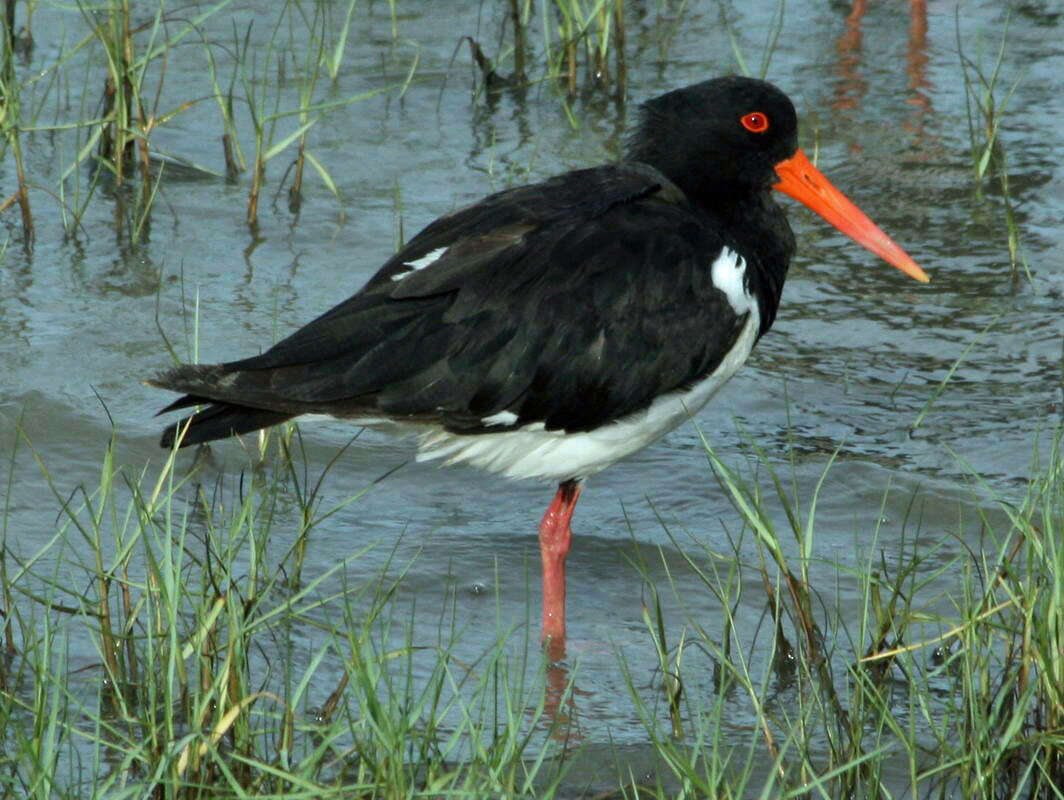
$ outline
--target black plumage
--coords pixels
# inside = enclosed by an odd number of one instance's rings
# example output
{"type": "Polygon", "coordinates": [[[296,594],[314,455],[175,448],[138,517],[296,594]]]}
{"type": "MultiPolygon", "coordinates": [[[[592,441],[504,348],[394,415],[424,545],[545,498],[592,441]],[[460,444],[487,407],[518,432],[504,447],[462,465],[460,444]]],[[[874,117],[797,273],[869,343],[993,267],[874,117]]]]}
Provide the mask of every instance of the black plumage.
{"type": "MultiPolygon", "coordinates": [[[[783,213],[769,195],[773,162],[794,151],[796,122],[790,102],[768,83],[726,78],[665,95],[645,105],[641,124],[629,142],[629,158],[618,164],[571,172],[536,184],[507,190],[433,222],[388,261],[363,289],[259,356],[219,365],[185,365],[156,376],[151,384],[187,395],[164,410],[211,403],[194,417],[181,444],[189,445],[263,427],[306,412],[353,418],[384,417],[420,424],[438,424],[450,432],[492,434],[542,421],[547,430],[589,431],[645,407],[662,394],[683,389],[712,372],[734,343],[745,320],[710,279],[710,266],[725,246],[744,255],[749,290],[759,298],[762,335],[774,318],[794,240],[783,213]],[[779,154],[751,146],[749,164],[733,150],[747,138],[720,109],[738,102],[769,111],[779,119],[779,154]],[[707,142],[721,141],[733,154],[724,160],[703,157],[707,142]],[[504,411],[516,415],[511,423],[486,425],[482,420],[504,411]],[[407,265],[443,249],[432,265],[415,271],[407,265]],[[729,221],[753,218],[757,224],[735,229],[729,221]],[[732,93],[736,82],[745,88],[737,99],[732,93]]],[[[171,446],[177,427],[164,432],[162,445],[171,446]]]]}

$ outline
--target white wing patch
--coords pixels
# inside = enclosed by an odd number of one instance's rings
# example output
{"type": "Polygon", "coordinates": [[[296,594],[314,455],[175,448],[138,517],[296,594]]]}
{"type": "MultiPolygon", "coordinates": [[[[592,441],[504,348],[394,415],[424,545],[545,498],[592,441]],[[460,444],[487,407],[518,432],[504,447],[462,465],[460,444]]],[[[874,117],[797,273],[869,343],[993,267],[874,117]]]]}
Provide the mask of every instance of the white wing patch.
{"type": "Polygon", "coordinates": [[[745,290],[745,282],[746,262],[739,254],[725,247],[711,266],[711,278],[714,285],[726,295],[735,313],[740,315],[757,309],[757,300],[745,290]]]}
{"type": "Polygon", "coordinates": [[[519,417],[514,413],[506,409],[495,414],[485,417],[481,420],[482,424],[489,427],[498,425],[509,426],[516,422],[519,417]]]}
{"type": "Polygon", "coordinates": [[[403,264],[409,269],[392,276],[392,281],[399,281],[413,273],[429,266],[439,260],[449,247],[445,246],[436,249],[430,252],[421,258],[403,264]]]}

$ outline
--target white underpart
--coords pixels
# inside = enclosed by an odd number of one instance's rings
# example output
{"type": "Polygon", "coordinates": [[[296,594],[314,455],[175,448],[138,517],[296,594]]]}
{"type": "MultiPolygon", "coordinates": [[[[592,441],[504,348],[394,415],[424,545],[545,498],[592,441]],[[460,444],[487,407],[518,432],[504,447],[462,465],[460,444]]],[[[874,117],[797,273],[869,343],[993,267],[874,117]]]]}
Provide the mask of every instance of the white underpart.
{"type": "MultiPolygon", "coordinates": [[[[436,429],[422,434],[419,441],[418,461],[441,459],[446,465],[463,463],[518,479],[547,479],[556,481],[592,475],[653,442],[700,411],[746,360],[756,340],[761,323],[756,299],[744,287],[745,261],[737,254],[726,248],[711,266],[711,277],[715,286],[723,292],[737,313],[749,315],[734,345],[715,371],[688,389],[671,392],[658,397],[647,408],[628,415],[592,431],[573,433],[545,430],[542,422],[530,424],[516,430],[476,435],[456,434],[436,429]]],[[[505,411],[484,419],[485,424],[513,424],[505,411]]]]}
{"type": "Polygon", "coordinates": [[[393,430],[399,433],[403,433],[403,426],[386,417],[339,417],[335,415],[318,413],[299,414],[295,419],[300,423],[318,424],[324,422],[335,422],[339,419],[346,423],[364,427],[386,430],[393,430]]]}
{"type": "Polygon", "coordinates": [[[398,281],[436,262],[445,252],[448,248],[445,246],[440,248],[435,249],[419,259],[404,263],[404,266],[409,267],[410,269],[392,276],[392,281],[398,281]]]}
{"type": "Polygon", "coordinates": [[[500,425],[509,426],[516,422],[518,418],[516,414],[510,411],[504,410],[495,414],[482,418],[482,424],[486,426],[496,426],[500,425]]]}

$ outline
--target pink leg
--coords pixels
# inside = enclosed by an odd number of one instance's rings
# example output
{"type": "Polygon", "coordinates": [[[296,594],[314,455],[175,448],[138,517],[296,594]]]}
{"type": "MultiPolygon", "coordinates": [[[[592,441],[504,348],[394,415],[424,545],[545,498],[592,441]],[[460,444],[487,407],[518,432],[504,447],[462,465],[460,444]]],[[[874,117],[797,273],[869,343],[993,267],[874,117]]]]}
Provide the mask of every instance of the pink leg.
{"type": "Polygon", "coordinates": [[[581,484],[573,479],[561,483],[541,522],[539,532],[543,575],[542,624],[542,641],[547,644],[552,659],[559,660],[564,652],[565,628],[565,560],[571,545],[571,535],[570,521],[581,490],[581,484]]]}

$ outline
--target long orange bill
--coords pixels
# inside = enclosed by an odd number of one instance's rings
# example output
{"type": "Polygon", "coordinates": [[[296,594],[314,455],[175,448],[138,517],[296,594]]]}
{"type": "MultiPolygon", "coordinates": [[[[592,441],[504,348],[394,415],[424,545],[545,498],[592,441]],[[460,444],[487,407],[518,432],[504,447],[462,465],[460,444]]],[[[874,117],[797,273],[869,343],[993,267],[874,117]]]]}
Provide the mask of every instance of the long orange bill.
{"type": "Polygon", "coordinates": [[[820,215],[829,223],[875,254],[916,280],[926,283],[931,280],[908,254],[880,229],[855,205],[840,192],[808,159],[802,151],[798,150],[794,156],[775,165],[775,170],[781,180],[772,187],[802,203],[820,215]]]}

